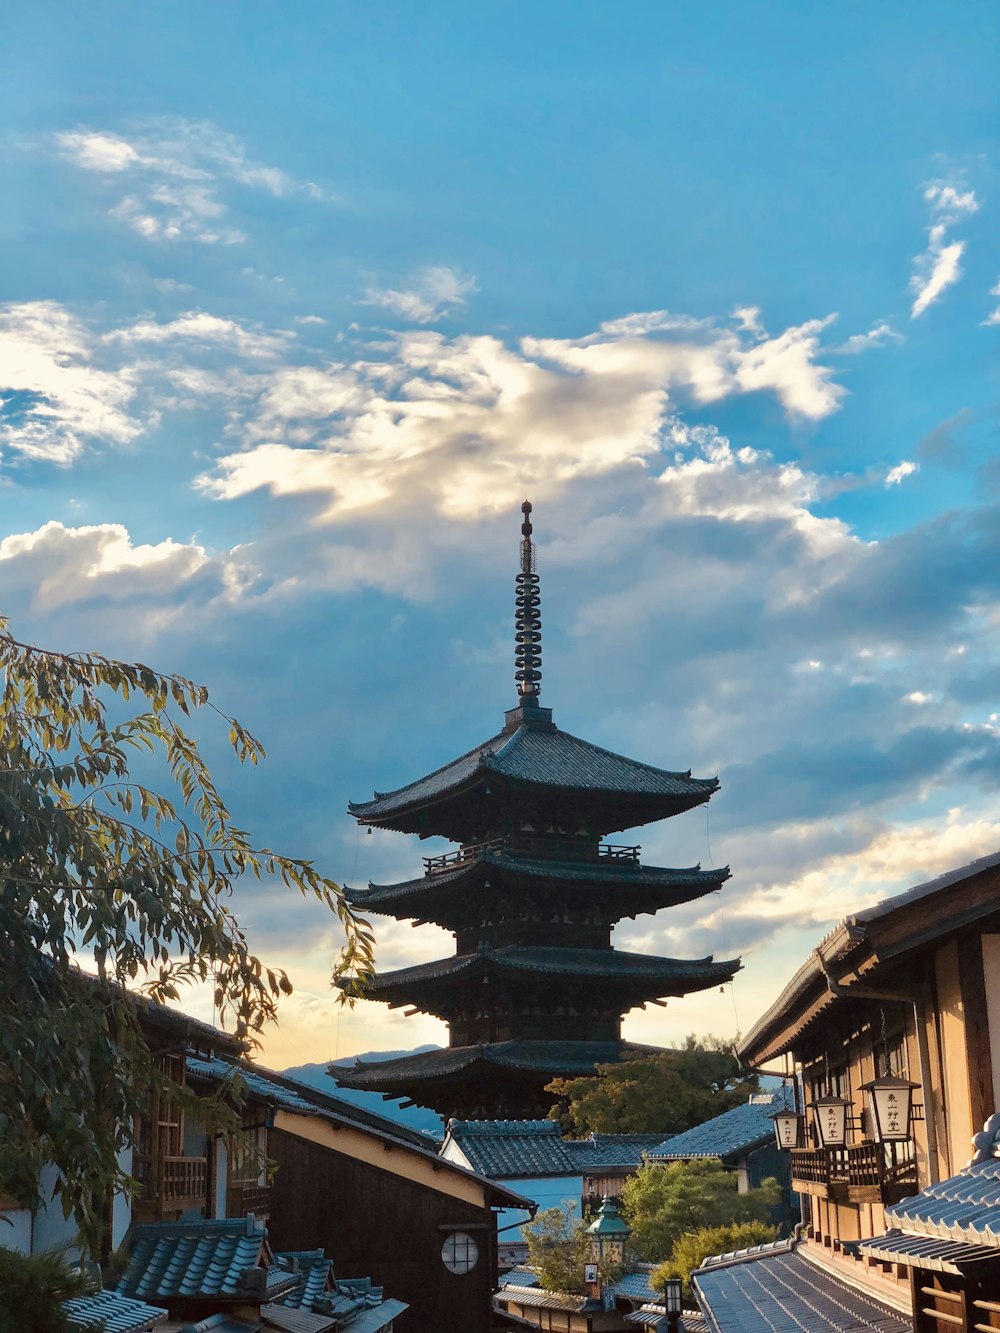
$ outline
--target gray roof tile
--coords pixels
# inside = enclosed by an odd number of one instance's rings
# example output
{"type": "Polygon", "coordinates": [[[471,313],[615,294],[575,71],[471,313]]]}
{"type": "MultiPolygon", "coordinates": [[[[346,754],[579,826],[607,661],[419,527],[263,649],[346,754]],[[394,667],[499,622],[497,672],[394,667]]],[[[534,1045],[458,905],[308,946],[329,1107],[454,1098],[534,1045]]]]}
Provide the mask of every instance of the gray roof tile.
{"type": "Polygon", "coordinates": [[[911,1321],[813,1264],[801,1254],[781,1243],[775,1247],[762,1247],[761,1253],[726,1257],[726,1261],[708,1261],[692,1275],[692,1286],[712,1333],[744,1333],[753,1329],[770,1329],[782,1333],[911,1333],[911,1321]]]}
{"type": "Polygon", "coordinates": [[[366,993],[371,997],[400,986],[451,979],[464,974],[508,975],[514,977],[535,974],[553,976],[585,977],[597,983],[629,979],[645,980],[665,988],[663,992],[685,994],[690,989],[715,985],[729,980],[740,967],[739,959],[716,962],[710,957],[694,960],[663,958],[611,949],[597,949],[510,945],[495,949],[482,944],[476,953],[456,956],[380,974],[369,983],[366,993]],[[685,988],[675,993],[676,985],[685,988]]]}
{"type": "Polygon", "coordinates": [[[101,1329],[109,1333],[144,1333],[167,1318],[168,1310],[133,1299],[114,1291],[103,1291],[93,1295],[74,1298],[62,1303],[62,1307],[71,1330],[101,1329]]]}
{"type": "Polygon", "coordinates": [[[959,1173],[895,1204],[885,1210],[888,1224],[904,1230],[956,1241],[994,1246],[1000,1254],[1000,1159],[990,1157],[980,1162],[974,1162],[959,1173]]]}
{"type": "Polygon", "coordinates": [[[651,1158],[661,1160],[688,1160],[701,1157],[726,1158],[748,1150],[774,1137],[773,1115],[781,1109],[794,1109],[794,1090],[788,1086],[771,1093],[753,1094],[747,1102],[658,1144],[648,1154],[651,1158]]]}
{"type": "Polygon", "coordinates": [[[385,1061],[359,1062],[351,1068],[336,1067],[336,1078],[345,1085],[372,1088],[396,1086],[403,1080],[410,1084],[430,1083],[462,1072],[479,1062],[505,1068],[553,1073],[566,1076],[591,1073],[597,1063],[612,1063],[659,1053],[659,1048],[621,1041],[580,1042],[556,1041],[511,1041],[484,1045],[438,1049],[385,1061]]]}
{"type": "Polygon", "coordinates": [[[676,796],[697,802],[708,798],[718,787],[718,779],[693,779],[689,772],[673,772],[632,760],[554,728],[544,730],[522,725],[512,733],[501,732],[457,759],[413,783],[389,793],[377,793],[371,802],[351,803],[348,809],[361,820],[379,819],[462,787],[479,772],[501,774],[513,779],[562,789],[593,790],[648,796],[676,796]]]}

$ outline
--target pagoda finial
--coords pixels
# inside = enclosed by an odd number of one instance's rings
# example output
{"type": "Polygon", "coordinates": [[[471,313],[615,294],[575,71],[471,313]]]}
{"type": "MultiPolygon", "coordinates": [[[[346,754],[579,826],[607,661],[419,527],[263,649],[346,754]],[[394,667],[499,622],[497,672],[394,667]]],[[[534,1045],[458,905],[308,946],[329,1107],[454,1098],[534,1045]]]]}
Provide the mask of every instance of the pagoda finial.
{"type": "Polygon", "coordinates": [[[540,693],[541,671],[541,630],[539,578],[535,570],[535,555],[532,540],[531,503],[526,499],[521,507],[523,513],[520,570],[516,578],[515,661],[515,680],[521,704],[535,705],[540,693]]]}

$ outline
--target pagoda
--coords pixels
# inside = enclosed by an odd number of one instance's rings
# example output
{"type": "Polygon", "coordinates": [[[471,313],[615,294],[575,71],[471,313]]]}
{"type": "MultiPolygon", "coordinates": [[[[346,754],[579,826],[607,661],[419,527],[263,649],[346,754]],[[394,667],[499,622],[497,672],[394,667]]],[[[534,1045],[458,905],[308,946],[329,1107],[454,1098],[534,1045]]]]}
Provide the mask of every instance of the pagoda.
{"type": "Polygon", "coordinates": [[[708,801],[719,785],[717,778],[701,779],[634,761],[561,731],[539,702],[541,675],[540,591],[532,539],[531,504],[525,501],[516,589],[515,678],[519,698],[497,734],[447,765],[402,788],[348,807],[359,824],[453,841],[458,849],[424,859],[424,875],[402,883],[344,889],[356,909],[441,926],[455,934],[455,956],[374,976],[366,997],[441,1018],[449,1024],[449,1047],[389,1060],[331,1069],[340,1084],[431,1107],[447,1118],[528,1118],[545,1113],[555,1099],[543,1089],[553,1078],[593,1074],[595,1065],[656,1053],[657,1048],[622,1041],[621,1018],[633,1007],[720,985],[731,980],[740,962],[655,957],[613,949],[610,932],[617,921],[692,901],[719,889],[729,870],[675,869],[641,865],[638,847],[606,843],[605,836],[667,818],[708,801]]]}

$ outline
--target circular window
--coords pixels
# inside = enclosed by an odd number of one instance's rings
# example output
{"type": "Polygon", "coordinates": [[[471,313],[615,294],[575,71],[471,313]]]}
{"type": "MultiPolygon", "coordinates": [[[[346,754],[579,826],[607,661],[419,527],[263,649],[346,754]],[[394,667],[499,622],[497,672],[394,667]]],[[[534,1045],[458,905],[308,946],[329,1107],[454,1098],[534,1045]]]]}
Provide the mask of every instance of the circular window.
{"type": "Polygon", "coordinates": [[[449,1235],[445,1240],[442,1247],[442,1260],[447,1269],[453,1273],[461,1275],[470,1272],[476,1265],[479,1255],[478,1247],[474,1239],[466,1233],[457,1232],[449,1235]]]}

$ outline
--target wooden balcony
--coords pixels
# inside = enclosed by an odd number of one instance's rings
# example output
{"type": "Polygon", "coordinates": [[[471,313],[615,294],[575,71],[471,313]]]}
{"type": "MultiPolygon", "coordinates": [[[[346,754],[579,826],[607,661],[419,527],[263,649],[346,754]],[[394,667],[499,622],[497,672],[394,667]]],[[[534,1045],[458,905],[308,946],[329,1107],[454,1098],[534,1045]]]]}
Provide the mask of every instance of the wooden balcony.
{"type": "Polygon", "coordinates": [[[232,1182],[227,1191],[227,1217],[240,1217],[250,1212],[260,1216],[267,1216],[270,1210],[271,1186],[261,1185],[255,1182],[232,1182]]]}
{"type": "Polygon", "coordinates": [[[207,1199],[208,1173],[208,1162],[206,1157],[194,1157],[178,1156],[162,1158],[160,1162],[160,1195],[164,1210],[171,1211],[205,1207],[207,1199]]]}
{"type": "Polygon", "coordinates": [[[620,867],[638,867],[641,846],[603,843],[596,846],[592,843],[582,845],[578,840],[518,835],[466,845],[452,852],[423,858],[426,878],[448,872],[479,859],[486,852],[523,857],[591,863],[609,861],[620,867]]]}
{"type": "Polygon", "coordinates": [[[792,1188],[797,1192],[826,1198],[836,1202],[878,1202],[889,1205],[918,1192],[916,1165],[911,1156],[902,1156],[908,1145],[863,1142],[841,1148],[819,1149],[793,1149],[791,1153],[792,1188]]]}

